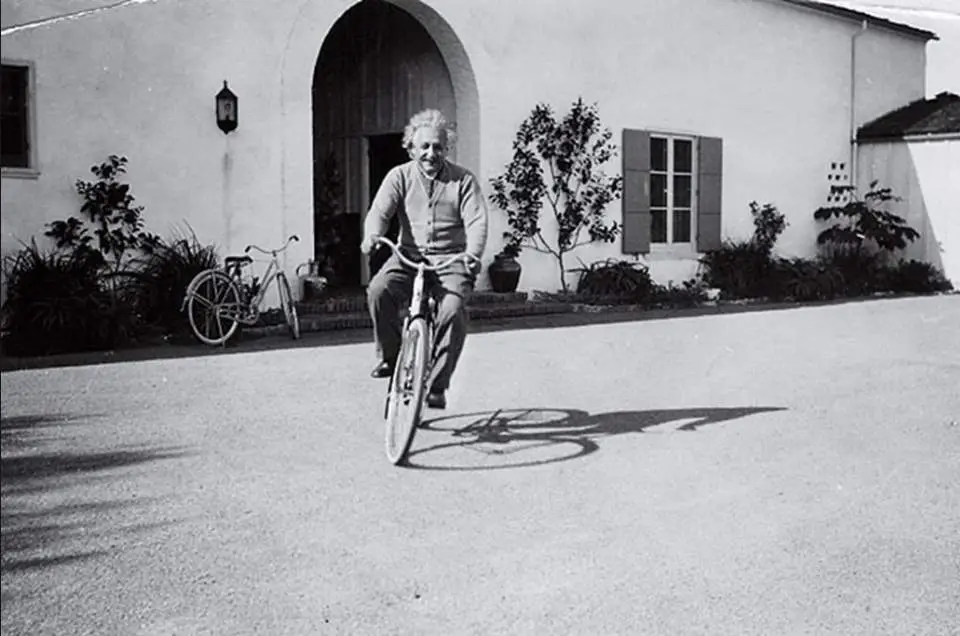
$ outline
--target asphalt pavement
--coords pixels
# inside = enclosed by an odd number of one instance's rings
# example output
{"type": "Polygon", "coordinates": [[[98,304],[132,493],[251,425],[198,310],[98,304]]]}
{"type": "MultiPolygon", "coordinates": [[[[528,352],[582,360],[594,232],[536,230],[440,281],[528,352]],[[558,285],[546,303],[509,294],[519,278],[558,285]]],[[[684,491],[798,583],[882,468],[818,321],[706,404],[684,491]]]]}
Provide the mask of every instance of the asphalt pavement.
{"type": "Polygon", "coordinates": [[[429,428],[418,433],[409,468],[393,467],[383,455],[383,382],[369,378],[374,352],[369,341],[309,341],[279,348],[264,344],[231,353],[6,371],[2,378],[2,623],[3,635],[600,634],[891,634],[956,635],[960,611],[960,296],[935,296],[721,315],[472,333],[445,410],[429,412],[429,428]]]}

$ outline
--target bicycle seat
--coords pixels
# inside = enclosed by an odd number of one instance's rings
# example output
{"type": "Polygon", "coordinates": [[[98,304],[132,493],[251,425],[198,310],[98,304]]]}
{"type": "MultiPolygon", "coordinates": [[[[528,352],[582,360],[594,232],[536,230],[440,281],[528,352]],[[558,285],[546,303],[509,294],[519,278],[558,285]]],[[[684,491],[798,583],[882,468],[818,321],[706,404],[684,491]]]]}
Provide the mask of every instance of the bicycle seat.
{"type": "Polygon", "coordinates": [[[225,259],[225,266],[229,267],[233,265],[238,265],[243,266],[252,263],[253,259],[246,255],[241,256],[227,256],[225,259]]]}

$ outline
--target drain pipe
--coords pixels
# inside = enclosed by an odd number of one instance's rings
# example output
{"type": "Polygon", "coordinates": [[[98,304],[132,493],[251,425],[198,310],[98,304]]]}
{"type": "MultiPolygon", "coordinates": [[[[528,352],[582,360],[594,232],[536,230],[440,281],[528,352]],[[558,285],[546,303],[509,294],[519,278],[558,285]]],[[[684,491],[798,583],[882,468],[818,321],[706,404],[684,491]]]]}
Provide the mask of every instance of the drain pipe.
{"type": "Polygon", "coordinates": [[[850,186],[856,189],[858,178],[857,172],[858,168],[857,154],[858,148],[856,122],[856,81],[857,39],[866,33],[868,26],[867,20],[861,21],[861,28],[851,36],[850,93],[850,120],[849,124],[850,142],[850,160],[849,164],[850,170],[850,186]]]}

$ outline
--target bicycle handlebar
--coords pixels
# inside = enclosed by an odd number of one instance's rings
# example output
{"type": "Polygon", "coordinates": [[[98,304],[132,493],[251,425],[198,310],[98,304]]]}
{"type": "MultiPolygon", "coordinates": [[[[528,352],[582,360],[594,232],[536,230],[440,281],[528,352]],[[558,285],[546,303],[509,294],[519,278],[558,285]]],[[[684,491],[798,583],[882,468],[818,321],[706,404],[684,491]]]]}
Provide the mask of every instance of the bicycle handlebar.
{"type": "Polygon", "coordinates": [[[400,250],[399,246],[390,240],[384,237],[376,237],[377,242],[387,245],[398,257],[404,264],[414,268],[422,267],[426,270],[436,272],[444,269],[456,262],[461,260],[465,261],[469,265],[469,261],[478,259],[466,253],[458,254],[441,263],[433,265],[428,265],[423,262],[415,262],[405,256],[400,250]]]}
{"type": "Polygon", "coordinates": [[[292,241],[299,241],[299,237],[296,235],[291,235],[287,240],[283,247],[275,250],[266,250],[256,245],[247,245],[244,251],[247,254],[252,249],[258,250],[262,253],[273,256],[280,252],[284,251],[292,241]]]}

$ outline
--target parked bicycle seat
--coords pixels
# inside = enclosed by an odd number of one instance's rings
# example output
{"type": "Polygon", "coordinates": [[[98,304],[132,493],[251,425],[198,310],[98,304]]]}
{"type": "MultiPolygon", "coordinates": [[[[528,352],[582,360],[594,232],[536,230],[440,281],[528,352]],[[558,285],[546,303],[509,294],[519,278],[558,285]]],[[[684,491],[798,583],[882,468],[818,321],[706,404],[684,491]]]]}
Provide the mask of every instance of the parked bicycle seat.
{"type": "Polygon", "coordinates": [[[241,256],[227,256],[225,259],[225,266],[229,267],[233,265],[238,265],[243,266],[252,263],[253,259],[246,255],[241,256]]]}

